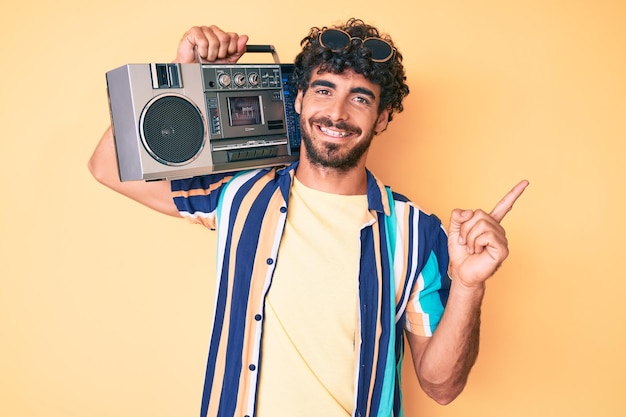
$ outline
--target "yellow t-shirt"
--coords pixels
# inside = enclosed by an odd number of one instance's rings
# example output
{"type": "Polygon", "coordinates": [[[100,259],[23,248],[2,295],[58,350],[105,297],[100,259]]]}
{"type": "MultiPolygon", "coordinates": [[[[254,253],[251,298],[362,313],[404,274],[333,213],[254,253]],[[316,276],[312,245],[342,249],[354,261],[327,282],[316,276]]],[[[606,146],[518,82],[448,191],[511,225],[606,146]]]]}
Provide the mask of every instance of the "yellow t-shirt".
{"type": "Polygon", "coordinates": [[[335,195],[308,188],[296,179],[292,188],[286,227],[278,255],[278,261],[266,305],[257,409],[258,417],[343,417],[351,415],[354,408],[355,342],[360,244],[360,229],[369,219],[366,195],[335,195]]]}

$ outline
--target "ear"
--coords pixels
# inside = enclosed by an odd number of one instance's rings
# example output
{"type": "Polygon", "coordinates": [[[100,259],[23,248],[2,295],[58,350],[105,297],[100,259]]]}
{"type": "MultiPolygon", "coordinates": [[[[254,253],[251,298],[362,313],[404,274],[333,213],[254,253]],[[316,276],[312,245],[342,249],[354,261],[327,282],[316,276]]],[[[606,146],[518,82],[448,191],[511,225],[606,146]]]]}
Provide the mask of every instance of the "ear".
{"type": "Polygon", "coordinates": [[[301,114],[302,102],[303,93],[302,90],[298,90],[298,91],[294,104],[294,108],[297,114],[301,114]]]}
{"type": "Polygon", "coordinates": [[[376,134],[377,135],[383,132],[387,128],[389,121],[388,119],[389,115],[389,109],[384,109],[379,115],[376,122],[374,130],[376,134]]]}

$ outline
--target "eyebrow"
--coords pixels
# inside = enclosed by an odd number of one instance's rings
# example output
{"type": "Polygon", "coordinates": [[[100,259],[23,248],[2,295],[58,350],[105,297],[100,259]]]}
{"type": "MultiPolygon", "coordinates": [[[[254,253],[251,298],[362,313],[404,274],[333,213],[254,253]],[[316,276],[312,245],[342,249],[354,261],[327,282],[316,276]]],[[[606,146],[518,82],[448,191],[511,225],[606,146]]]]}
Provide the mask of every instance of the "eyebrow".
{"type": "MultiPolygon", "coordinates": [[[[356,87],[351,89],[351,93],[354,93],[366,95],[373,99],[376,99],[374,92],[369,89],[362,87],[356,87]]],[[[316,80],[311,83],[311,87],[321,86],[331,88],[336,90],[336,84],[327,80],[316,80]]]]}

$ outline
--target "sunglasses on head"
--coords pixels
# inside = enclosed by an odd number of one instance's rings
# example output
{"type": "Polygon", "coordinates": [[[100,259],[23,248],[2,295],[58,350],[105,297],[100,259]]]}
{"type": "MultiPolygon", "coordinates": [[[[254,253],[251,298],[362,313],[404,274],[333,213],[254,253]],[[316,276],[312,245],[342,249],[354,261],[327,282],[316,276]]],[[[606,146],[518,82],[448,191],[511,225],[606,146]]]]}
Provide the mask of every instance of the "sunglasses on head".
{"type": "Polygon", "coordinates": [[[368,49],[371,53],[370,58],[373,62],[385,62],[392,58],[396,50],[389,42],[377,37],[370,37],[363,39],[357,37],[353,37],[348,33],[342,30],[329,28],[320,32],[319,37],[319,41],[320,45],[334,52],[338,52],[348,48],[354,39],[361,41],[361,46],[368,49]]]}

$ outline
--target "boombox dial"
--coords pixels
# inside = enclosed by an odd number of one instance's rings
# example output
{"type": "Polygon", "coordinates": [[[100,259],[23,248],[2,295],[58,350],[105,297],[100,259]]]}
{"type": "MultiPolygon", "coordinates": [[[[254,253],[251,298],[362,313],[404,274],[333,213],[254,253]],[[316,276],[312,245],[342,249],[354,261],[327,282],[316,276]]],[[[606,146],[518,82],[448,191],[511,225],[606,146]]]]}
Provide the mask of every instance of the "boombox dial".
{"type": "Polygon", "coordinates": [[[230,86],[231,82],[231,78],[229,74],[225,73],[223,73],[219,75],[218,80],[219,84],[223,87],[226,87],[230,86]]]}
{"type": "Polygon", "coordinates": [[[245,75],[242,73],[236,73],[234,76],[234,80],[235,84],[239,87],[241,87],[245,86],[246,80],[245,75]]]}
{"type": "Polygon", "coordinates": [[[258,73],[254,72],[253,72],[249,74],[248,80],[251,86],[257,86],[259,82],[259,77],[258,73]]]}

